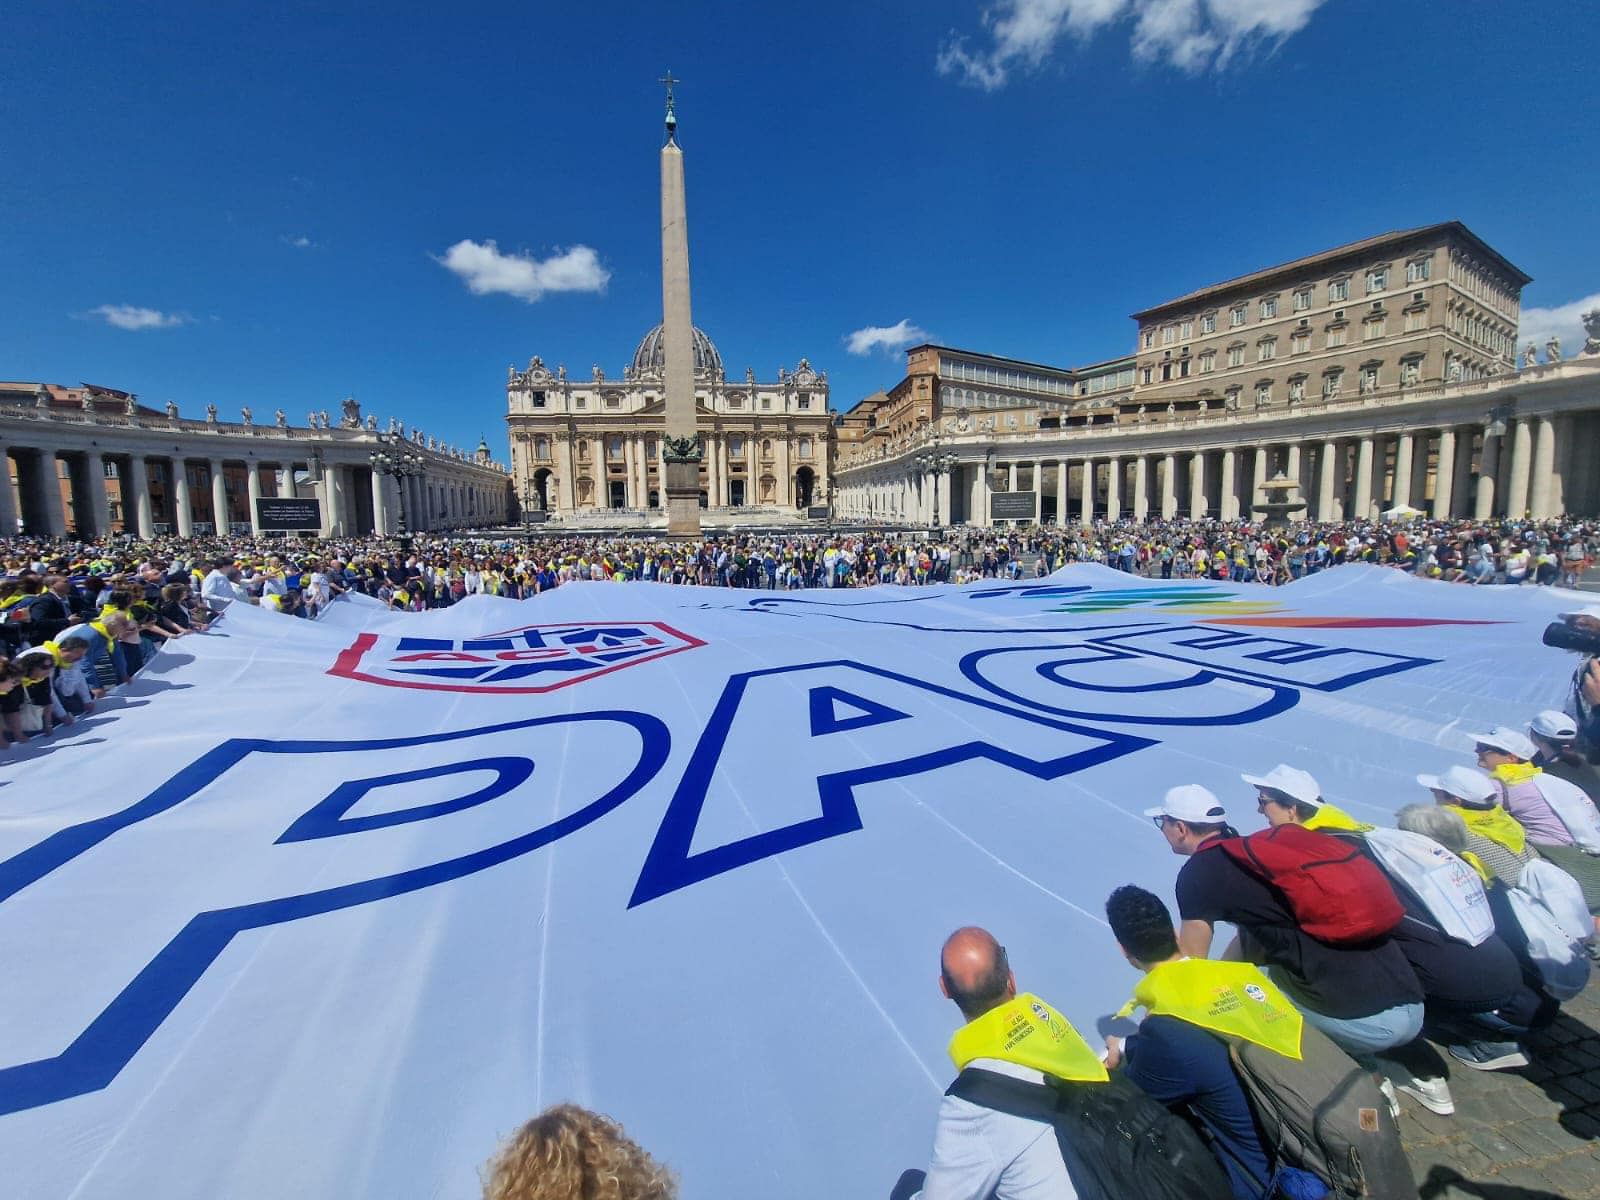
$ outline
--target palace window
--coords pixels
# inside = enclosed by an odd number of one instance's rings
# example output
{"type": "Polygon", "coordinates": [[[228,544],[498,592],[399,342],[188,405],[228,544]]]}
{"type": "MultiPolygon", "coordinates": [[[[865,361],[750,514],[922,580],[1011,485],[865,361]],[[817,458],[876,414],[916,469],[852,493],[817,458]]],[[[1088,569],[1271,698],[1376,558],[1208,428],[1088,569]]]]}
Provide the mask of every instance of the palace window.
{"type": "Polygon", "coordinates": [[[1143,335],[1143,348],[1148,349],[1152,348],[1154,344],[1154,330],[1146,330],[1143,335]]]}
{"type": "Polygon", "coordinates": [[[801,393],[797,395],[796,405],[797,409],[801,411],[809,410],[810,406],[810,395],[805,393],[801,393]]]}
{"type": "Polygon", "coordinates": [[[1310,349],[1310,331],[1297,331],[1291,337],[1291,354],[1307,353],[1310,349]]]}
{"type": "Polygon", "coordinates": [[[1377,391],[1380,383],[1380,365],[1376,363],[1371,363],[1362,365],[1360,376],[1360,393],[1365,394],[1377,391]]]}
{"type": "Polygon", "coordinates": [[[1271,404],[1271,393],[1272,389],[1270,381],[1256,384],[1255,397],[1257,407],[1265,407],[1271,404]]]}
{"type": "Polygon", "coordinates": [[[1212,312],[1201,315],[1200,321],[1200,333],[1205,334],[1215,333],[1216,328],[1216,314],[1212,312]]]}
{"type": "Polygon", "coordinates": [[[1347,277],[1329,281],[1329,303],[1341,302],[1349,298],[1349,279],[1347,277]]]}
{"type": "Polygon", "coordinates": [[[1408,262],[1406,278],[1408,283],[1415,283],[1427,281],[1431,276],[1431,258],[1420,258],[1408,262]]]}
{"type": "Polygon", "coordinates": [[[1242,366],[1244,361],[1244,354],[1245,348],[1243,344],[1239,343],[1228,347],[1228,367],[1235,367],[1242,366]]]}
{"type": "Polygon", "coordinates": [[[546,391],[535,391],[530,394],[530,403],[533,408],[544,408],[546,405],[546,391]]]}
{"type": "Polygon", "coordinates": [[[1383,337],[1386,333],[1386,321],[1384,317],[1378,316],[1367,319],[1363,323],[1363,337],[1365,341],[1372,341],[1383,337]]]}
{"type": "Polygon", "coordinates": [[[624,449],[624,443],[622,438],[618,437],[614,437],[608,440],[607,446],[608,454],[611,459],[619,460],[623,457],[624,449]]]}
{"type": "Polygon", "coordinates": [[[1161,340],[1163,345],[1170,345],[1175,343],[1177,338],[1177,327],[1173,325],[1163,326],[1161,333],[1161,340]]]}
{"type": "Polygon", "coordinates": [[[1275,359],[1277,342],[1275,337],[1262,338],[1258,343],[1258,361],[1269,361],[1275,359]]]}
{"type": "Polygon", "coordinates": [[[1141,383],[1147,385],[1152,382],[1153,374],[1152,368],[1147,366],[1141,369],[1141,383]]]}
{"type": "Polygon", "coordinates": [[[1312,307],[1313,297],[1313,290],[1310,286],[1294,291],[1293,307],[1295,311],[1304,311],[1312,307]]]}
{"type": "Polygon", "coordinates": [[[1422,356],[1411,356],[1402,360],[1400,371],[1401,384],[1408,386],[1420,383],[1422,360],[1422,356]]]}
{"type": "Polygon", "coordinates": [[[1199,368],[1201,373],[1209,373],[1215,370],[1216,355],[1214,351],[1208,350],[1199,356],[1199,368]]]}
{"type": "Polygon", "coordinates": [[[1332,368],[1324,373],[1323,378],[1322,393],[1325,398],[1335,398],[1340,394],[1342,386],[1343,368],[1332,368]]]}
{"type": "Polygon", "coordinates": [[[1370,294],[1386,290],[1388,283],[1388,268],[1386,266],[1368,270],[1366,274],[1366,291],[1370,294]]]}
{"type": "Polygon", "coordinates": [[[743,437],[736,435],[731,435],[728,439],[727,444],[729,456],[742,457],[744,452],[744,441],[743,437]]]}
{"type": "Polygon", "coordinates": [[[1276,296],[1262,298],[1259,302],[1259,314],[1261,320],[1276,318],[1278,311],[1278,300],[1276,296]]]}
{"type": "Polygon", "coordinates": [[[1290,403],[1299,403],[1305,399],[1305,386],[1306,376],[1298,375],[1290,378],[1288,386],[1288,399],[1290,403]]]}
{"type": "Polygon", "coordinates": [[[1328,327],[1327,333],[1326,346],[1331,349],[1343,346],[1346,340],[1346,327],[1341,324],[1328,327]]]}
{"type": "Polygon", "coordinates": [[[1240,304],[1232,307],[1230,311],[1230,326],[1235,327],[1244,326],[1246,319],[1246,305],[1240,304]]]}
{"type": "Polygon", "coordinates": [[[1192,318],[1186,319],[1181,323],[1181,336],[1185,341],[1193,337],[1194,323],[1192,318]]]}
{"type": "Polygon", "coordinates": [[[1404,315],[1404,332],[1415,332],[1423,330],[1427,327],[1427,311],[1425,307],[1408,310],[1404,315]]]}

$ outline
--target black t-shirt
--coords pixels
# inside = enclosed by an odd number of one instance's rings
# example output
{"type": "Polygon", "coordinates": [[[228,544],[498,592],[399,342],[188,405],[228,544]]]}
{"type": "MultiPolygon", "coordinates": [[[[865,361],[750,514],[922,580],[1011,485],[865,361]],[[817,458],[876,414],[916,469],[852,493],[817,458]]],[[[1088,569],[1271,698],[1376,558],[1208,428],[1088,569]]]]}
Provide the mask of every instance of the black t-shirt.
{"type": "Polygon", "coordinates": [[[1332,947],[1300,931],[1280,893],[1245,870],[1223,850],[1211,847],[1191,856],[1180,870],[1176,884],[1176,899],[1182,920],[1225,921],[1238,927],[1246,960],[1273,968],[1273,981],[1314,1012],[1341,1019],[1365,1017],[1404,1004],[1420,1002],[1424,993],[1401,948],[1388,937],[1358,948],[1332,947]]]}

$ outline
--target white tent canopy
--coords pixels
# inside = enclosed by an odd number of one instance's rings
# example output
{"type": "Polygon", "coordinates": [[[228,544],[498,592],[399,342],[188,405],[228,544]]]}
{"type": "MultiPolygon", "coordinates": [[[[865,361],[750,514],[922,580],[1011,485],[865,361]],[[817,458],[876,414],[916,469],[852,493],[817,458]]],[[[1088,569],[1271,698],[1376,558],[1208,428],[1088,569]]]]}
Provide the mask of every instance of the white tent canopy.
{"type": "Polygon", "coordinates": [[[1283,588],[1147,581],[1085,565],[1032,584],[782,593],[583,583],[528,602],[483,598],[414,616],[343,602],[315,625],[236,605],[219,634],[180,640],[102,714],[7,766],[0,794],[0,974],[0,1152],[11,1196],[471,1197],[496,1142],[541,1107],[568,1099],[614,1114],[700,1197],[884,1195],[903,1167],[924,1165],[958,1012],[937,994],[937,948],[954,926],[981,923],[1006,943],[1021,984],[1050,1000],[1090,1035],[1135,982],[1102,923],[1108,890],[1137,880],[1168,896],[1178,862],[1139,811],[1175,782],[1206,783],[1247,830],[1258,822],[1241,773],[1288,762],[1313,772],[1329,799],[1374,822],[1425,796],[1413,776],[1468,760],[1466,731],[1560,704],[1572,660],[1539,644],[1539,629],[1573,598],[1551,590],[1456,588],[1370,567],[1347,566],[1283,588]]]}

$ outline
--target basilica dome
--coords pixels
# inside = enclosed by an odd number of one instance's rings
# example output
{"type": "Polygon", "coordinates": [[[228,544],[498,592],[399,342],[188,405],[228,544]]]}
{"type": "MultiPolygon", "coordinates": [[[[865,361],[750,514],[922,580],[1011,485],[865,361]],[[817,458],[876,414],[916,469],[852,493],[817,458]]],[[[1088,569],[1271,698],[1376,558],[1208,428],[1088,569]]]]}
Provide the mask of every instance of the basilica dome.
{"type": "MultiPolygon", "coordinates": [[[[632,357],[629,373],[632,377],[660,376],[664,368],[664,327],[659,324],[646,333],[632,357]]],[[[724,375],[723,364],[719,353],[709,337],[698,326],[692,329],[694,374],[696,378],[722,379],[724,375]]]]}

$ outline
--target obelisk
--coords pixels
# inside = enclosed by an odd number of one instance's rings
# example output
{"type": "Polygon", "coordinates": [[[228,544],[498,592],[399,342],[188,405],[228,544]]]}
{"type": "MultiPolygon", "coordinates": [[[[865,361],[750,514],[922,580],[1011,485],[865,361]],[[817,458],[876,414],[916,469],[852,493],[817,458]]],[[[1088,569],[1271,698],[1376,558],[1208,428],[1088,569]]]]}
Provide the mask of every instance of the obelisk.
{"type": "Polygon", "coordinates": [[[675,139],[676,131],[673,86],[677,81],[669,73],[662,81],[667,87],[666,141],[661,152],[661,215],[665,432],[664,459],[668,536],[696,536],[700,533],[699,472],[702,453],[697,431],[683,155],[675,139]]]}

